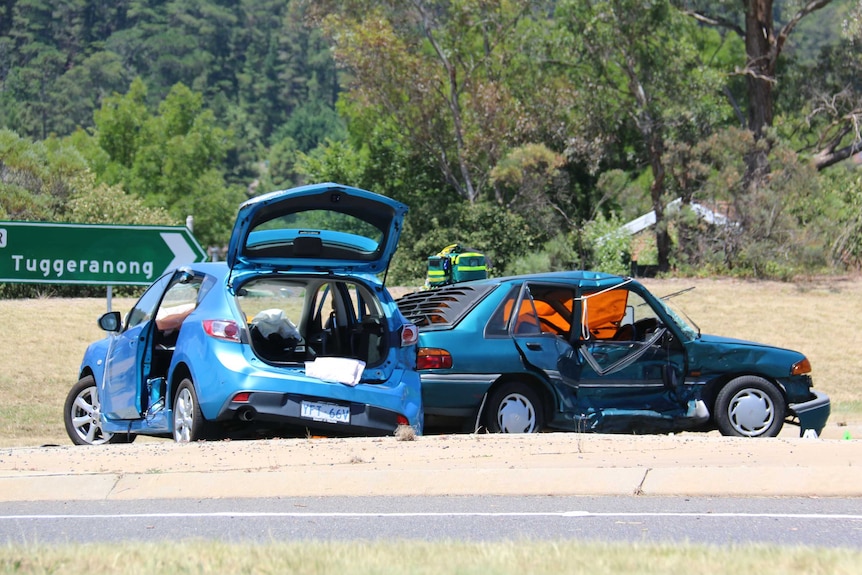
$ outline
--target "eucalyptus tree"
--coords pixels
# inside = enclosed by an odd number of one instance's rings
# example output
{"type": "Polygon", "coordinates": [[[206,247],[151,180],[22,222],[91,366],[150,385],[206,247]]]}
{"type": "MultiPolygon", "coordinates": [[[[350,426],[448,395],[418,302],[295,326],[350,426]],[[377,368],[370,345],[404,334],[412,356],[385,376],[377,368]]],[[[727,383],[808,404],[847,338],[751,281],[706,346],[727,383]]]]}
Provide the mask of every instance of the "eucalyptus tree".
{"type": "MultiPolygon", "coordinates": [[[[768,129],[772,127],[775,119],[776,88],[780,86],[779,65],[789,43],[790,38],[802,21],[831,4],[832,0],[674,0],[686,13],[701,23],[729,31],[744,41],[746,51],[745,62],[734,72],[745,76],[747,88],[747,126],[758,140],[763,139],[768,129]]],[[[858,67],[859,49],[851,40],[843,44],[842,62],[833,67],[810,70],[811,75],[801,86],[803,90],[815,84],[822,89],[810,96],[808,119],[815,118],[812,124],[820,128],[817,149],[807,149],[817,169],[821,170],[837,163],[862,150],[862,138],[858,127],[862,114],[862,92],[851,83],[833,87],[832,91],[824,91],[824,76],[841,74],[841,69],[858,67]]],[[[751,185],[761,185],[769,172],[767,146],[747,158],[751,185]]],[[[858,42],[858,24],[862,7],[856,2],[847,18],[844,27],[851,37],[855,34],[858,42]]]]}
{"type": "Polygon", "coordinates": [[[517,40],[519,25],[529,14],[534,3],[527,0],[354,0],[308,3],[313,24],[321,26],[333,43],[335,58],[346,72],[347,99],[359,106],[375,109],[379,117],[391,118],[401,130],[406,145],[435,159],[446,184],[471,204],[478,201],[488,189],[491,170],[507,149],[517,142],[522,115],[507,83],[507,62],[514,54],[510,42],[517,40]]]}
{"type": "Polygon", "coordinates": [[[559,0],[553,21],[554,29],[549,45],[548,62],[556,62],[559,69],[568,74],[579,90],[578,104],[596,119],[592,128],[601,130],[593,135],[604,140],[607,147],[631,145],[636,165],[649,170],[651,204],[656,216],[655,233],[659,269],[668,270],[670,261],[671,239],[665,216],[668,166],[665,154],[669,141],[696,140],[726,114],[718,100],[722,77],[704,64],[694,38],[695,28],[668,0],[559,0]]]}
{"type": "Polygon", "coordinates": [[[758,139],[764,135],[764,131],[774,123],[774,88],[777,81],[778,64],[790,36],[803,19],[831,3],[832,0],[753,0],[705,0],[701,1],[675,0],[685,13],[702,23],[727,29],[744,41],[746,52],[746,61],[736,72],[745,76],[747,83],[747,126],[758,139]],[[778,25],[775,20],[775,13],[780,7],[784,15],[783,21],[778,25]]]}
{"type": "Polygon", "coordinates": [[[800,91],[807,101],[804,118],[806,127],[815,127],[815,135],[809,135],[808,144],[802,149],[813,158],[814,165],[820,170],[834,165],[862,151],[862,3],[857,3],[843,20],[843,36],[840,42],[822,51],[818,60],[812,67],[805,70],[804,76],[807,80],[802,86],[800,91]]]}

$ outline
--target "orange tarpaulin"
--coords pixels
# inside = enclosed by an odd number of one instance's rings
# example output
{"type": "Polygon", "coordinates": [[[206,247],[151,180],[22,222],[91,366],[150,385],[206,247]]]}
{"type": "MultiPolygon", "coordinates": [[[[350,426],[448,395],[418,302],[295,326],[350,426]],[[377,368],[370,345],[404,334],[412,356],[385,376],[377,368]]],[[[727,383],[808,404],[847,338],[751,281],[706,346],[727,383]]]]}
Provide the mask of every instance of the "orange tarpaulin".
{"type": "Polygon", "coordinates": [[[621,322],[625,315],[627,302],[628,290],[622,289],[616,289],[611,291],[599,292],[593,295],[587,294],[583,295],[582,312],[590,334],[597,339],[609,339],[614,337],[621,322]]]}

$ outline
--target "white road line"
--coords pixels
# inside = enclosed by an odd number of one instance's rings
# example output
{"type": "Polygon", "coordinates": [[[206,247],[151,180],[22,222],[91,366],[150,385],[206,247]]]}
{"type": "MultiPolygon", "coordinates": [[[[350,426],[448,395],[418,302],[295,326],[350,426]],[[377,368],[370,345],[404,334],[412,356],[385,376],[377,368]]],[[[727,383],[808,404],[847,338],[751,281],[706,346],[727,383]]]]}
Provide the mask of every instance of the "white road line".
{"type": "Polygon", "coordinates": [[[516,517],[544,517],[589,518],[620,517],[661,518],[665,517],[682,518],[757,518],[862,521],[862,515],[856,514],[777,513],[685,512],[600,512],[578,511],[548,512],[243,512],[223,511],[203,513],[142,513],[120,514],[38,514],[0,515],[0,520],[91,519],[181,518],[233,517],[238,518],[383,518],[432,517],[491,517],[495,518],[516,517]]]}

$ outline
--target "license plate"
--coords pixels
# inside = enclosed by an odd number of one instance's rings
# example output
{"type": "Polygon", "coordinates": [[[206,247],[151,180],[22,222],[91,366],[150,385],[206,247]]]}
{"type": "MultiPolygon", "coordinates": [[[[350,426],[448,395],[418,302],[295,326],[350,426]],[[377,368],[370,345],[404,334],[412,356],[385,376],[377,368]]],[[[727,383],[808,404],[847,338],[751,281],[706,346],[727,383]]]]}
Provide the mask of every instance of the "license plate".
{"type": "Polygon", "coordinates": [[[337,423],[350,424],[350,411],[349,407],[329,403],[301,401],[301,416],[309,419],[331,423],[337,423]]]}

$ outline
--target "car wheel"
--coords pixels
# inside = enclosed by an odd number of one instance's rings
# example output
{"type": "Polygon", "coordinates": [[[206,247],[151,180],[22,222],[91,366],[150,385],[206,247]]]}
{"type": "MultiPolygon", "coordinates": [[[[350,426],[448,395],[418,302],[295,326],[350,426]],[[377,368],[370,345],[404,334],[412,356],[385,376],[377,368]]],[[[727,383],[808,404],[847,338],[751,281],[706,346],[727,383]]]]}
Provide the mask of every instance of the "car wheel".
{"type": "Polygon", "coordinates": [[[732,380],[721,389],[717,396],[715,404],[715,413],[716,423],[721,433],[726,436],[751,437],[776,437],[783,427],[786,403],[779,389],[774,385],[762,378],[754,376],[744,376],[732,380]]]}
{"type": "Polygon", "coordinates": [[[190,379],[184,378],[180,384],[175,397],[173,411],[173,437],[177,443],[186,443],[205,439],[204,434],[205,422],[200,409],[193,383],[190,379]]]}
{"type": "Polygon", "coordinates": [[[64,403],[64,421],[67,434],[75,445],[97,445],[109,443],[131,443],[135,438],[135,434],[112,434],[101,430],[100,407],[95,381],[92,376],[86,376],[78,381],[70,390],[64,403]]]}
{"type": "Polygon", "coordinates": [[[505,384],[496,390],[490,395],[485,418],[488,431],[494,433],[535,433],[541,431],[544,425],[544,419],[542,407],[538,394],[528,386],[521,383],[514,382],[505,384]]]}

